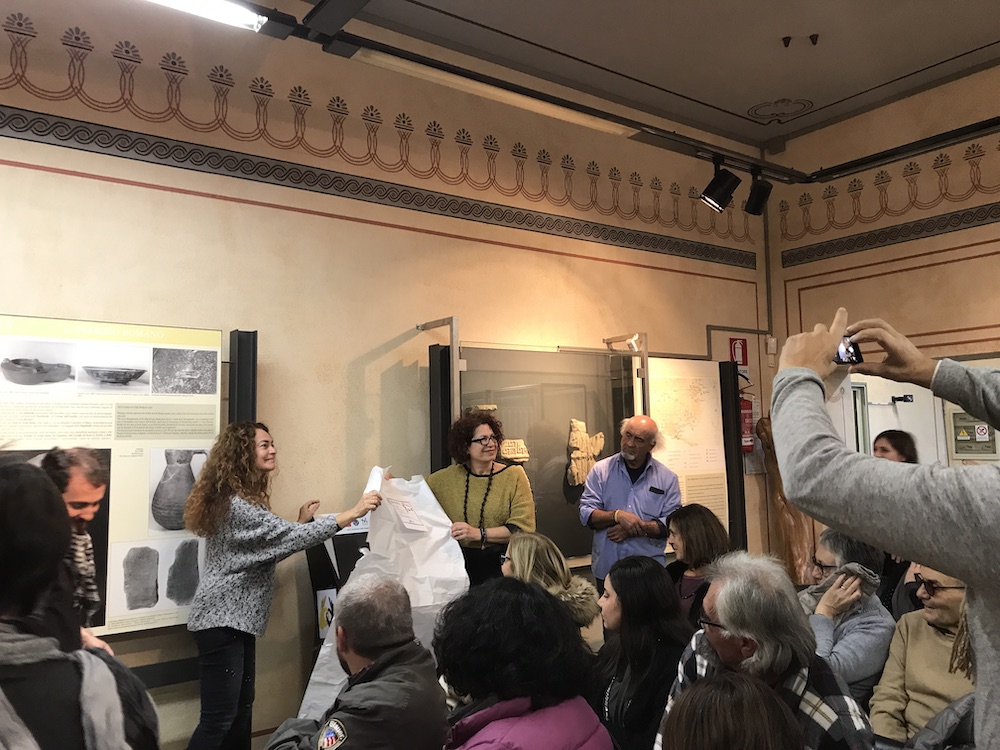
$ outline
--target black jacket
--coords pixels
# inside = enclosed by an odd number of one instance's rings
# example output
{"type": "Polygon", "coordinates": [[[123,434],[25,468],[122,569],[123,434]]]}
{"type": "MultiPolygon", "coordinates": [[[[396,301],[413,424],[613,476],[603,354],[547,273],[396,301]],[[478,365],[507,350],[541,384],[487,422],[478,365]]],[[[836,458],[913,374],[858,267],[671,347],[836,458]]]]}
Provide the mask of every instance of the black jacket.
{"type": "Polygon", "coordinates": [[[438,682],[435,663],[429,651],[415,640],[381,654],[371,666],[350,678],[331,708],[319,722],[313,719],[287,719],[270,738],[266,750],[315,750],[323,739],[323,747],[371,750],[440,750],[448,734],[447,711],[444,692],[438,682]]]}
{"type": "Polygon", "coordinates": [[[671,687],[677,675],[678,664],[687,644],[660,642],[650,665],[653,689],[642,691],[632,675],[626,671],[623,658],[620,653],[616,635],[611,635],[603,648],[617,656],[617,663],[613,665],[613,675],[608,675],[605,671],[610,660],[606,651],[598,655],[592,682],[585,697],[610,734],[616,750],[648,750],[652,746],[662,718],[671,687]]]}

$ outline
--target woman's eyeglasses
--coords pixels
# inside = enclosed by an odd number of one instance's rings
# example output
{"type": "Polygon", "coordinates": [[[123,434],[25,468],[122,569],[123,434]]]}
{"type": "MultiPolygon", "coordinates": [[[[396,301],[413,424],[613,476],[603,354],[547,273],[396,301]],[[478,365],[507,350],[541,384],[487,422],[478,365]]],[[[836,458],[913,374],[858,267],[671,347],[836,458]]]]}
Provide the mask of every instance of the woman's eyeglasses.
{"type": "Polygon", "coordinates": [[[814,554],[812,557],[812,562],[813,566],[817,568],[826,575],[833,571],[837,569],[838,565],[825,565],[818,561],[814,554]]]}
{"type": "Polygon", "coordinates": [[[482,447],[486,447],[489,443],[497,443],[499,442],[496,436],[492,435],[477,438],[470,440],[470,444],[477,444],[482,447]]]}
{"type": "Polygon", "coordinates": [[[917,588],[923,586],[928,596],[933,598],[938,590],[962,590],[966,589],[966,586],[951,586],[941,585],[933,581],[928,580],[924,578],[919,574],[914,574],[914,579],[917,584],[917,588]]]}
{"type": "Polygon", "coordinates": [[[501,553],[499,557],[500,564],[503,565],[509,558],[508,554],[504,553],[501,553]]]}

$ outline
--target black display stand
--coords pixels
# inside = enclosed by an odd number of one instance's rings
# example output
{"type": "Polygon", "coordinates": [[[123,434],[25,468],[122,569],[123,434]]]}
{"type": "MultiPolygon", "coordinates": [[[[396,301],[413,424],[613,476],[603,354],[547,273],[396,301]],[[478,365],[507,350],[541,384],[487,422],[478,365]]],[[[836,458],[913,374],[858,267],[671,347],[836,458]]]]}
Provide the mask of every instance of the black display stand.
{"type": "Polygon", "coordinates": [[[740,401],[738,367],[735,362],[719,362],[720,389],[722,406],[722,418],[727,481],[728,506],[730,539],[734,549],[747,549],[747,540],[746,510],[743,471],[743,456],[741,444],[740,401]]]}
{"type": "Polygon", "coordinates": [[[450,346],[434,344],[429,347],[430,419],[430,469],[431,473],[447,467],[452,463],[447,446],[447,438],[451,423],[451,389],[450,346]]]}
{"type": "MultiPolygon", "coordinates": [[[[325,544],[316,545],[306,550],[307,566],[313,593],[329,589],[339,590],[348,579],[367,544],[367,533],[337,534],[332,539],[336,563],[335,568],[325,544]]],[[[313,662],[315,662],[322,644],[319,638],[319,623],[315,621],[313,662]]],[[[315,605],[312,610],[318,615],[315,605]]]]}
{"type": "Polygon", "coordinates": [[[229,392],[229,422],[247,421],[256,422],[257,351],[258,331],[248,331],[232,330],[230,335],[229,392]]]}

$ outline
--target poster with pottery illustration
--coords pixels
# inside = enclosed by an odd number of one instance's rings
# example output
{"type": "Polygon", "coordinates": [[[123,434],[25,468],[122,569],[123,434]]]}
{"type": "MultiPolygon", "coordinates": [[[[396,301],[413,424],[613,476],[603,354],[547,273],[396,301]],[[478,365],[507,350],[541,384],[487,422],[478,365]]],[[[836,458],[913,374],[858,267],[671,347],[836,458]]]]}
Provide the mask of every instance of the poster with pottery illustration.
{"type": "Polygon", "coordinates": [[[97,636],[185,623],[200,575],[204,543],[184,528],[184,506],[221,427],[222,331],[104,322],[0,315],[0,464],[29,461],[38,465],[50,450],[74,448],[94,456],[106,471],[92,494],[99,502],[79,502],[68,487],[63,493],[69,514],[74,506],[89,506],[85,516],[78,517],[92,538],[102,606],[94,623],[97,636]]]}

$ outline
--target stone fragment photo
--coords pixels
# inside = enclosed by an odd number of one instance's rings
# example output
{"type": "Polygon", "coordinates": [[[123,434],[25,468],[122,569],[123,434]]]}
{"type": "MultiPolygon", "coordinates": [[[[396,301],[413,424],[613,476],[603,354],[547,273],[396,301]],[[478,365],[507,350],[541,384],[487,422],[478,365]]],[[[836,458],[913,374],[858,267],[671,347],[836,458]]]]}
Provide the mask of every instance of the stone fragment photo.
{"type": "Polygon", "coordinates": [[[179,606],[188,606],[193,599],[200,577],[198,556],[199,552],[199,545],[197,539],[188,539],[181,542],[175,550],[174,558],[169,568],[168,572],[166,589],[167,597],[179,606]]]}
{"type": "Polygon", "coordinates": [[[190,606],[196,591],[204,558],[204,545],[202,540],[189,535],[111,544],[109,557],[107,609],[109,624],[113,626],[116,618],[133,618],[138,615],[146,616],[190,606]]]}
{"type": "Polygon", "coordinates": [[[218,356],[216,350],[177,349],[159,348],[154,347],[152,355],[152,393],[157,394],[187,394],[214,395],[218,388],[218,356]]]}
{"type": "Polygon", "coordinates": [[[150,608],[155,606],[159,600],[158,572],[159,556],[158,551],[150,547],[143,546],[130,549],[126,555],[123,563],[124,577],[124,590],[127,609],[132,610],[150,608]]]}

